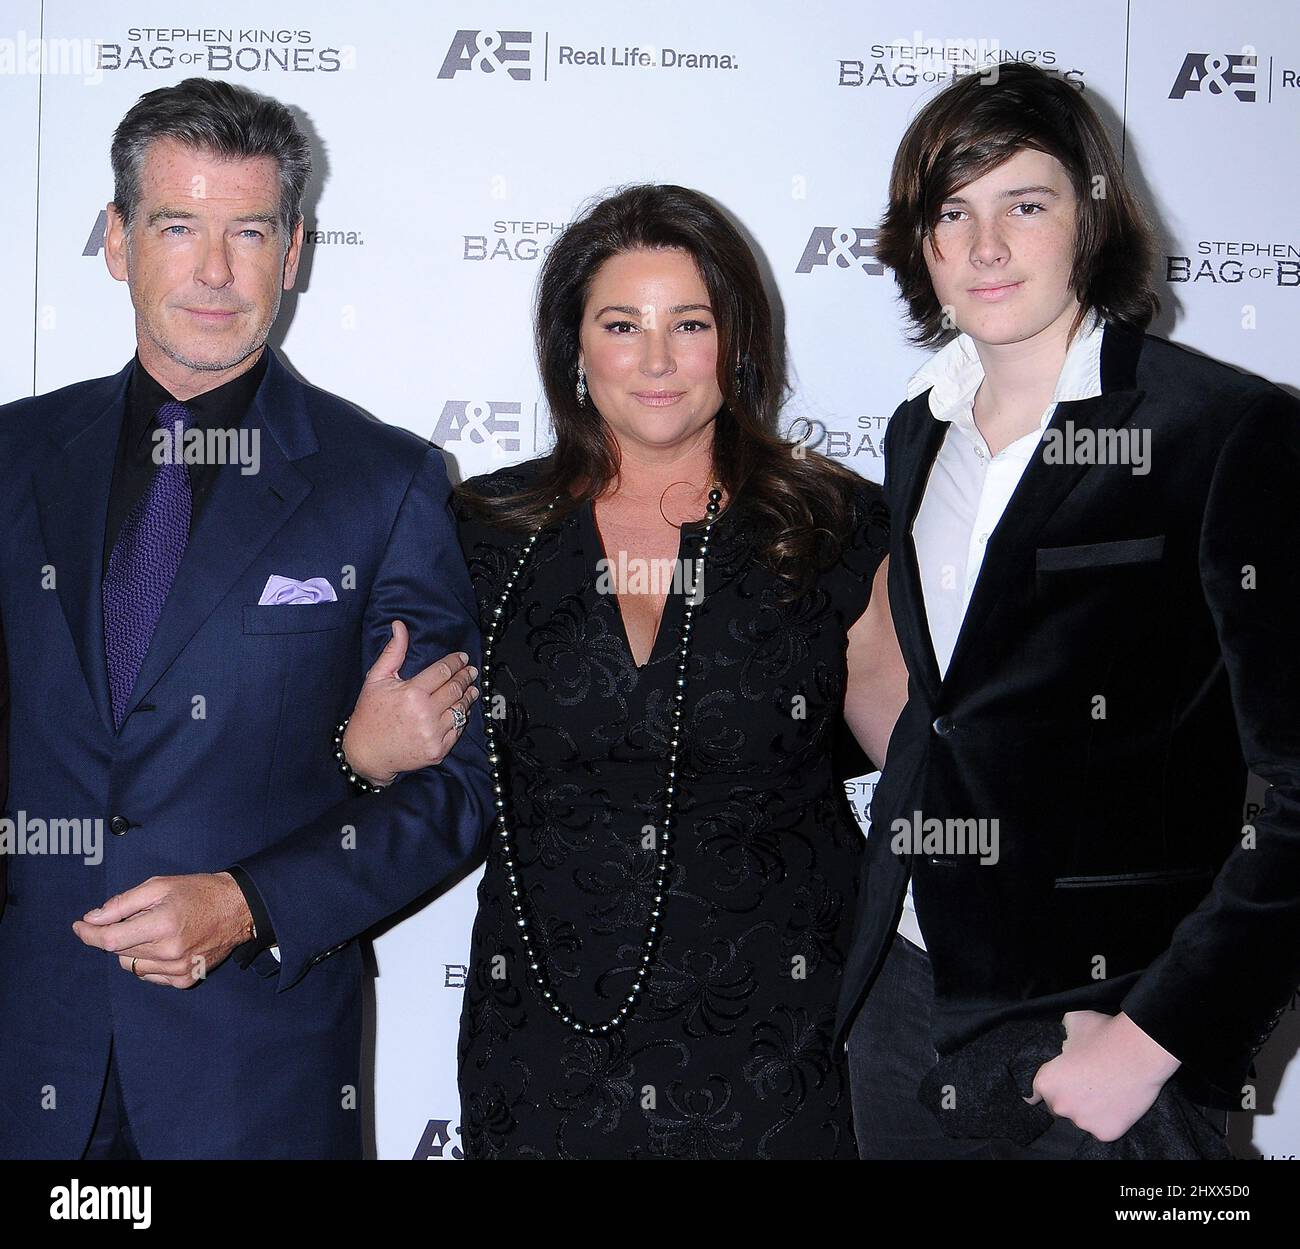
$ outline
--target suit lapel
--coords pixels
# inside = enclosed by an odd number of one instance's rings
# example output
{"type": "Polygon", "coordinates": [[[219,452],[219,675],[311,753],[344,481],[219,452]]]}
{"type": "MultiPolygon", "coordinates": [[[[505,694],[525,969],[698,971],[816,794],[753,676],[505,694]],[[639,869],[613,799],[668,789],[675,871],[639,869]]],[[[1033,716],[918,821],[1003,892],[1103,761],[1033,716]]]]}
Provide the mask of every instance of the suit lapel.
{"type": "Polygon", "coordinates": [[[128,716],[160,680],[217,605],[309,495],[312,485],[291,461],[317,448],[305,403],[304,387],[291,376],[269,346],[268,368],[243,423],[260,442],[260,471],[245,476],[238,465],[223,465],[196,522],[127,706],[128,716]]]}
{"type": "Polygon", "coordinates": [[[125,406],[125,392],[133,367],[130,362],[97,396],[90,408],[91,418],[78,426],[74,413],[54,436],[57,449],[36,473],[33,482],[39,521],[60,604],[64,612],[92,700],[106,727],[112,732],[112,717],[104,648],[101,591],[103,542],[110,485],[125,406]]]}
{"type": "Polygon", "coordinates": [[[920,579],[919,566],[912,529],[933,464],[949,427],[948,423],[936,419],[930,414],[927,391],[914,399],[922,431],[909,446],[909,452],[899,467],[899,496],[901,503],[901,562],[891,562],[889,577],[890,601],[899,605],[899,640],[909,672],[921,681],[931,699],[938,693],[940,677],[931,638],[920,579]]]}
{"type": "MultiPolygon", "coordinates": [[[[259,473],[243,475],[238,465],[223,465],[193,528],[186,549],[131,695],[127,713],[135,708],[165,673],[224,596],[311,492],[311,483],[291,462],[318,449],[305,399],[306,391],[269,348],[268,366],[243,425],[258,434],[260,457],[259,473]]],[[[33,478],[38,513],[60,603],[67,620],[92,700],[107,730],[114,731],[104,648],[101,592],[104,533],[112,474],[133,364],[129,364],[97,394],[88,422],[71,416],[63,430],[53,435],[57,448],[33,478]]]]}
{"type": "MultiPolygon", "coordinates": [[[[1092,465],[1048,462],[1044,456],[1045,442],[1036,449],[990,539],[970,603],[964,617],[942,685],[946,690],[959,676],[977,645],[986,619],[1014,577],[1020,575],[1026,552],[1035,549],[1040,531],[1092,465]]],[[[1101,363],[1102,394],[1088,399],[1059,403],[1046,429],[1064,432],[1065,422],[1071,422],[1075,431],[1117,429],[1126,425],[1144,394],[1135,388],[1135,372],[1142,341],[1141,334],[1107,324],[1103,332],[1101,363]]]]}

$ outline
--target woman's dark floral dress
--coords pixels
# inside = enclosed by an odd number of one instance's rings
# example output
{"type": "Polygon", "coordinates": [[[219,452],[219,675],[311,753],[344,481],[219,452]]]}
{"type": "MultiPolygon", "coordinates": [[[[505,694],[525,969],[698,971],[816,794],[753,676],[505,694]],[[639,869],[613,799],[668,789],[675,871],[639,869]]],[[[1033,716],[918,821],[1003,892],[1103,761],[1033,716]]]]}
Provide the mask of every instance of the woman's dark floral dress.
{"type": "MultiPolygon", "coordinates": [[[[492,845],[480,889],[458,1048],[463,1148],[467,1157],[855,1158],[846,1070],[830,1049],[838,982],[853,920],[862,839],[830,764],[832,739],[841,724],[847,629],[865,608],[874,571],[886,552],[886,516],[879,489],[864,480],[856,492],[857,519],[839,563],[793,604],[777,601],[778,579],[756,561],[742,501],[724,511],[714,529],[693,636],[679,766],[679,815],[658,953],[640,1003],[624,1029],[595,1037],[574,1033],[550,1012],[527,979],[500,859],[492,845]]],[[[603,551],[588,503],[540,537],[508,601],[496,647],[492,689],[503,715],[496,722],[526,910],[556,991],[583,1020],[606,1020],[627,993],[641,949],[653,893],[654,851],[642,848],[642,828],[660,820],[670,699],[685,596],[670,592],[650,659],[636,668],[615,597],[596,588],[603,551]]],[[[488,621],[525,539],[481,523],[458,504],[461,537],[483,618],[488,621]]],[[[475,481],[495,492],[516,490],[542,462],[533,460],[475,481]]],[[[681,558],[694,557],[702,524],[684,526],[681,558]]]]}

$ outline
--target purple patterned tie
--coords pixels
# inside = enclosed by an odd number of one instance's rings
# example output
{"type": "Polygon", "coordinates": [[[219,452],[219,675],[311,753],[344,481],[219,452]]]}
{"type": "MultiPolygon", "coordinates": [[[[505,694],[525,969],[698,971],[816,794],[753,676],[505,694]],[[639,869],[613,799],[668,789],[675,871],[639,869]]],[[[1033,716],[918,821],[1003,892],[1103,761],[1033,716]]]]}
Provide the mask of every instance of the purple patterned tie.
{"type": "Polygon", "coordinates": [[[176,401],[162,405],[153,419],[169,436],[161,445],[171,453],[156,469],[148,490],[127,515],[113,547],[102,585],[102,599],[105,648],[115,729],[120,729],[128,702],[188,541],[192,509],[192,491],[187,467],[183,461],[181,435],[191,419],[188,409],[176,401]]]}

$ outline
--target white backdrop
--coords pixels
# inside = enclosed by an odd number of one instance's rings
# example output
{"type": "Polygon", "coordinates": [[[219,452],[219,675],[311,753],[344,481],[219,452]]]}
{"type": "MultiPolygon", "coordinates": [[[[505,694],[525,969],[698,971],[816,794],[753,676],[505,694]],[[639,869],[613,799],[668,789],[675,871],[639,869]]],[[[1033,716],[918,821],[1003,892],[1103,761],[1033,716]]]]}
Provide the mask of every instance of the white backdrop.
{"type": "MultiPolygon", "coordinates": [[[[543,451],[549,438],[528,333],[539,256],[587,197],[626,181],[669,180],[707,191],[743,223],[760,252],[783,311],[794,386],[788,418],[809,417],[827,430],[822,449],[879,481],[882,428],[922,356],[906,345],[894,287],[870,253],[893,151],[911,115],[951,74],[1014,55],[1066,76],[1100,106],[1162,228],[1159,332],[1296,389],[1300,370],[1294,343],[1300,290],[1299,31],[1293,0],[1091,0],[1068,9],[1000,1],[914,0],[906,9],[880,1],[662,0],[654,6],[393,0],[361,6],[337,0],[188,0],[182,10],[121,0],[4,0],[0,7],[0,110],[7,174],[0,202],[0,257],[8,298],[0,303],[0,402],[117,371],[134,349],[129,297],[102,265],[102,209],[113,193],[108,155],[111,130],[140,93],[194,74],[226,76],[290,103],[312,135],[318,167],[306,208],[309,236],[298,291],[287,299],[273,340],[303,377],[441,445],[459,478],[543,451]]],[[[388,931],[376,942],[375,1131],[379,1157],[458,1157],[455,1039],[477,875],[388,931]]],[[[1290,1010],[1259,1060],[1258,1112],[1236,1117],[1234,1147],[1266,1157],[1300,1155],[1300,1063],[1288,1063],[1300,1039],[1300,1013],[1290,1010]]],[[[860,816],[874,777],[850,786],[860,816]]]]}

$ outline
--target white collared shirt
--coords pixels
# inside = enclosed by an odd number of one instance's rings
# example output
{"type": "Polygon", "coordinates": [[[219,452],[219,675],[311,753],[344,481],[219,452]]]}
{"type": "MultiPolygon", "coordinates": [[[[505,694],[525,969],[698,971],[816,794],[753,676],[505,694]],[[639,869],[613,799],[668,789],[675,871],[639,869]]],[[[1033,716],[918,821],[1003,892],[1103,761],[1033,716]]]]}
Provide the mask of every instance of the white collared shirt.
{"type": "MultiPolygon", "coordinates": [[[[940,676],[946,674],[982,566],[987,545],[1042,438],[1059,402],[1079,400],[1101,395],[1100,360],[1104,322],[1090,314],[1070,344],[1052,399],[1035,429],[992,455],[973,418],[973,401],[985,374],[972,339],[965,333],[946,345],[908,381],[909,400],[928,390],[931,415],[950,424],[935,459],[912,528],[928,628],[940,676]]],[[[916,945],[925,948],[916,916],[910,881],[897,931],[916,945]]]]}

